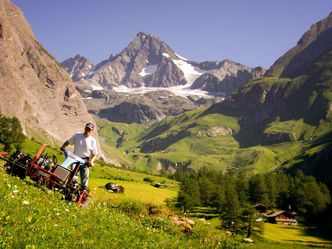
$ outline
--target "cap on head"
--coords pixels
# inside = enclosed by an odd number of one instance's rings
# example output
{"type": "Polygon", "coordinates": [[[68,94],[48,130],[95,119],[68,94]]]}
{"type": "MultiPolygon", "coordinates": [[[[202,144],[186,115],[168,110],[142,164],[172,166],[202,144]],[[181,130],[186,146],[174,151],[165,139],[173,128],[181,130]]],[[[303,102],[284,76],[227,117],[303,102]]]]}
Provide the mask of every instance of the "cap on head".
{"type": "Polygon", "coordinates": [[[86,128],[92,130],[94,129],[94,125],[91,123],[87,123],[85,127],[86,128]]]}

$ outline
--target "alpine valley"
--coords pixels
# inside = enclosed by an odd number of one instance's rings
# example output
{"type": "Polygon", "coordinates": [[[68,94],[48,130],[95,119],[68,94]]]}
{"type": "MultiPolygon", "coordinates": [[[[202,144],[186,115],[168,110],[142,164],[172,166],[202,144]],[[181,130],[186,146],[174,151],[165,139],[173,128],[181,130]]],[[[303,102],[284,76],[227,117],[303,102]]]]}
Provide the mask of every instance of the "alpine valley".
{"type": "Polygon", "coordinates": [[[56,144],[62,142],[84,123],[94,119],[98,129],[98,137],[105,159],[118,166],[156,174],[172,175],[179,169],[193,171],[203,167],[225,171],[243,171],[252,174],[278,170],[293,171],[300,169],[326,183],[332,189],[332,172],[331,168],[332,142],[332,14],[312,26],[300,39],[296,45],[283,55],[267,70],[261,67],[251,67],[226,59],[218,61],[193,62],[180,56],[156,36],[140,32],[120,53],[94,65],[88,59],[78,55],[59,64],[42,46],[35,38],[29,25],[20,10],[8,0],[1,0],[0,5],[0,50],[2,55],[0,59],[0,111],[1,115],[18,117],[27,136],[38,141],[52,140],[56,144]]]}
{"type": "Polygon", "coordinates": [[[157,174],[172,174],[180,168],[189,171],[204,167],[227,171],[245,171],[249,173],[261,173],[273,170],[295,171],[300,168],[307,174],[314,175],[332,187],[331,167],[332,137],[332,13],[327,18],[312,25],[293,48],[283,55],[266,72],[262,67],[253,68],[227,60],[216,62],[192,62],[178,55],[168,46],[153,35],[138,33],[132,42],[121,53],[93,66],[87,59],[78,55],[61,63],[71,75],[77,88],[83,96],[88,109],[98,119],[99,134],[104,148],[118,165],[157,174]]]}

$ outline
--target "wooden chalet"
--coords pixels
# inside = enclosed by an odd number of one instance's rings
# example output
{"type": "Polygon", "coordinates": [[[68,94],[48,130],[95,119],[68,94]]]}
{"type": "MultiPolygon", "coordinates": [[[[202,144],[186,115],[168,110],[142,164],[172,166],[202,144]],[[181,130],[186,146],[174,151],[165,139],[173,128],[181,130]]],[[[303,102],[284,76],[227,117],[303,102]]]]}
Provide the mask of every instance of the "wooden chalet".
{"type": "Polygon", "coordinates": [[[296,214],[295,212],[281,211],[277,211],[273,213],[266,216],[269,222],[272,223],[280,224],[293,225],[298,225],[298,222],[296,218],[296,214]]]}

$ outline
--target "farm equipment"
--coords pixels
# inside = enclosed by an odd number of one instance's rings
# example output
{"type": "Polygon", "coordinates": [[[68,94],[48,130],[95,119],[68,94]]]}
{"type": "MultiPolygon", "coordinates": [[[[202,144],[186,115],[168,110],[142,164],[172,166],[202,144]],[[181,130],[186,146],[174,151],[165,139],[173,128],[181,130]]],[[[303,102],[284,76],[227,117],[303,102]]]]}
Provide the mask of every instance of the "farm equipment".
{"type": "Polygon", "coordinates": [[[66,159],[63,163],[59,164],[57,162],[57,158],[54,154],[51,158],[47,154],[43,154],[47,146],[46,144],[43,144],[33,158],[19,151],[17,151],[11,155],[5,152],[0,152],[0,158],[6,162],[4,166],[7,173],[18,177],[22,179],[29,177],[35,182],[38,187],[45,186],[51,190],[58,191],[63,194],[63,199],[70,201],[76,202],[81,206],[87,206],[91,199],[89,195],[89,190],[86,188],[82,188],[80,184],[76,180],[78,171],[86,162],[81,158],[70,152],[65,150],[64,152],[66,159]]]}

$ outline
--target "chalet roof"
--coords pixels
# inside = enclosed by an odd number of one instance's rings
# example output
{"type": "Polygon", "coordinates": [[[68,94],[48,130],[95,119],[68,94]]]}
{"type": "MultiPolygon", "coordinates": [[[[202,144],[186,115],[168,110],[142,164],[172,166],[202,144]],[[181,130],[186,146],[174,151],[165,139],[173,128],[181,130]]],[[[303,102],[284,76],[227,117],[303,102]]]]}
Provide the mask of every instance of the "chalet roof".
{"type": "Polygon", "coordinates": [[[285,213],[287,215],[294,216],[294,213],[291,213],[287,211],[283,210],[279,211],[277,211],[273,213],[266,216],[266,217],[270,218],[268,217],[275,217],[281,214],[285,213]]]}
{"type": "Polygon", "coordinates": [[[278,215],[283,213],[287,211],[277,211],[271,214],[267,215],[267,217],[274,217],[278,216],[278,215]]]}
{"type": "Polygon", "coordinates": [[[255,207],[262,207],[266,208],[266,206],[262,204],[256,204],[255,207]]]}

